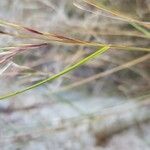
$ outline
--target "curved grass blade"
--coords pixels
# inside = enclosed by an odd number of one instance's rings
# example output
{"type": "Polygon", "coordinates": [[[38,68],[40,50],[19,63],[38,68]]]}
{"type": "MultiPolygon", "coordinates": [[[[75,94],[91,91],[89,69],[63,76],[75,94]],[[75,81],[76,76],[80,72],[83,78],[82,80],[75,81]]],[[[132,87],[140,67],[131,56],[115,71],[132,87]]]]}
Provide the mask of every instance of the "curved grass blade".
{"type": "Polygon", "coordinates": [[[24,89],[14,92],[6,94],[7,95],[0,96],[0,100],[7,99],[5,98],[10,98],[12,97],[20,94],[33,89],[42,85],[48,82],[52,81],[65,74],[75,69],[84,64],[90,60],[94,58],[108,50],[110,47],[108,46],[106,46],[102,48],[91,54],[85,58],[71,66],[65,69],[57,74],[54,75],[50,77],[49,78],[35,84],[24,89]]]}

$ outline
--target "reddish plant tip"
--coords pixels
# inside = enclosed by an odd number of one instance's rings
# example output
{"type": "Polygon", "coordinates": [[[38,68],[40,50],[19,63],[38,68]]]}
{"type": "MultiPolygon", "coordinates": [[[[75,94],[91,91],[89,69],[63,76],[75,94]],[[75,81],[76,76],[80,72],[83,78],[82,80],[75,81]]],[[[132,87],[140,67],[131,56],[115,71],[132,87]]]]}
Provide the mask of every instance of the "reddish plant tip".
{"type": "Polygon", "coordinates": [[[80,41],[70,38],[63,36],[54,34],[56,35],[53,36],[62,40],[68,40],[66,41],[75,43],[77,42],[78,43],[82,43],[84,42],[80,41]]]}
{"type": "Polygon", "coordinates": [[[30,32],[42,35],[44,34],[36,30],[28,28],[29,27],[24,27],[24,29],[28,30],[30,32]]]}
{"type": "Polygon", "coordinates": [[[49,45],[47,43],[44,43],[40,44],[34,44],[26,46],[25,45],[26,48],[39,47],[49,45]]]}

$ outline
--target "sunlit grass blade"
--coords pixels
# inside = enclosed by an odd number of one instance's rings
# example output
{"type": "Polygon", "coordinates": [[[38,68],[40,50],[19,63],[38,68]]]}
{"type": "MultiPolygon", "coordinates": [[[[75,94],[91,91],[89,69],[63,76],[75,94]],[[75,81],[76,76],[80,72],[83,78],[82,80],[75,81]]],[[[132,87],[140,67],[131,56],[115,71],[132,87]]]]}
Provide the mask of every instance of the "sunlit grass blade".
{"type": "Polygon", "coordinates": [[[110,14],[111,15],[115,17],[117,18],[115,19],[119,19],[129,23],[133,23],[131,22],[137,23],[145,27],[150,28],[150,24],[149,22],[145,22],[138,20],[134,18],[131,18],[131,17],[124,14],[123,14],[117,10],[112,10],[100,3],[102,2],[95,0],[80,0],[98,9],[110,14]]]}

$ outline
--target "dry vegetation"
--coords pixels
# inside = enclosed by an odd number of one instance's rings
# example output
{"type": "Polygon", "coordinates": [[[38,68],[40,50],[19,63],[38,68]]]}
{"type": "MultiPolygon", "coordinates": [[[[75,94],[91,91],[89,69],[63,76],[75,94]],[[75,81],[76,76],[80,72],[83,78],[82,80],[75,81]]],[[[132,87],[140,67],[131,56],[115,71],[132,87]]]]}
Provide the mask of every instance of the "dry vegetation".
{"type": "MultiPolygon", "coordinates": [[[[14,149],[25,149],[22,145],[27,142],[28,135],[33,141],[40,138],[46,140],[41,145],[46,146],[48,141],[53,140],[59,137],[59,135],[54,135],[56,131],[68,129],[65,134],[63,130],[62,136],[74,134],[71,127],[77,126],[77,133],[83,132],[85,136],[91,128],[97,139],[97,143],[101,145],[106,141],[107,137],[111,137],[115,134],[135,125],[139,127],[142,122],[149,120],[150,88],[150,67],[149,63],[150,57],[150,22],[150,4],[149,0],[55,0],[12,0],[0,1],[0,85],[0,117],[2,120],[0,126],[5,125],[5,121],[9,123],[4,132],[2,130],[2,137],[11,143],[8,137],[4,135],[6,131],[13,140],[14,149]],[[75,110],[78,116],[71,112],[66,118],[60,113],[57,117],[55,113],[58,111],[67,113],[70,108],[75,110]],[[56,117],[60,122],[50,126],[48,122],[53,122],[53,120],[46,119],[50,115],[55,121],[56,117]],[[18,115],[21,119],[21,123],[27,131],[22,130],[16,116],[18,115]],[[47,108],[52,109],[58,107],[55,111],[50,112],[47,108]],[[24,120],[27,114],[28,118],[26,124],[24,120]],[[14,131],[8,131],[11,125],[14,131]],[[115,100],[108,102],[112,96],[115,100]],[[40,120],[44,119],[41,128],[40,120]],[[13,116],[12,122],[8,115],[13,116]],[[106,128],[102,123],[109,124],[106,128]],[[85,131],[81,128],[84,123],[85,131]],[[48,130],[50,135],[45,134],[48,130]],[[139,108],[141,111],[142,116],[139,113],[139,108]],[[39,117],[35,116],[40,112],[39,117]],[[35,117],[34,122],[30,121],[35,117]],[[17,130],[16,137],[14,130],[17,130]],[[20,137],[24,137],[20,142],[20,137]],[[18,147],[16,143],[21,143],[18,147]],[[67,105],[67,111],[64,105],[67,105]],[[100,108],[95,105],[101,105],[100,108]],[[35,128],[32,124],[36,124],[35,128]],[[117,107],[115,111],[115,104],[117,107]],[[117,120],[115,122],[110,120],[117,120]]],[[[81,141],[80,148],[73,149],[81,149],[86,147],[89,139],[81,137],[81,141]]],[[[72,136],[71,144],[75,140],[72,136]]],[[[60,149],[57,146],[53,149],[60,149]]],[[[67,142],[68,138],[63,141],[67,142]]],[[[60,143],[63,139],[59,139],[60,143]]],[[[37,148],[33,146],[31,149],[37,148]]]]}

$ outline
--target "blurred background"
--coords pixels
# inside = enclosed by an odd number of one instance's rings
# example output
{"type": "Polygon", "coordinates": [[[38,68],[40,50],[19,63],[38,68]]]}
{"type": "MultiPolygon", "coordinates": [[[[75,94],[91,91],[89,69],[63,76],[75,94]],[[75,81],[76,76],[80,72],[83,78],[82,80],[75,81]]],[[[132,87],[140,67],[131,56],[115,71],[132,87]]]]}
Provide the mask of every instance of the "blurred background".
{"type": "Polygon", "coordinates": [[[101,55],[91,60],[74,70],[60,77],[55,80],[23,93],[0,101],[0,150],[81,150],[85,149],[90,150],[150,150],[150,144],[150,62],[149,64],[150,56],[150,40],[150,0],[0,0],[0,97],[8,93],[28,87],[58,73],[67,67],[78,62],[95,51],[99,49],[98,45],[88,43],[97,43],[105,45],[112,45],[110,49],[101,55]],[[46,37],[41,34],[45,33],[46,37]]]}

